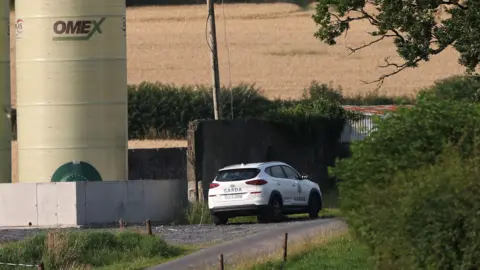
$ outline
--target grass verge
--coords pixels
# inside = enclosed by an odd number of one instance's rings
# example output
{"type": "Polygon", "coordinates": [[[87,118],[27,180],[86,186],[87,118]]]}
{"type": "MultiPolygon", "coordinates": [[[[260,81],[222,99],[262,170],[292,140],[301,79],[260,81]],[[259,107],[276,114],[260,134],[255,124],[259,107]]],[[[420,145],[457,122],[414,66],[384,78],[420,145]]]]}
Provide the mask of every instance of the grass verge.
{"type": "MultiPolygon", "coordinates": [[[[212,224],[212,222],[209,209],[207,204],[202,202],[197,203],[191,203],[185,212],[182,218],[176,222],[171,225],[185,224],[187,225],[198,224],[212,224]]],[[[327,218],[340,217],[341,215],[340,209],[336,208],[323,208],[319,214],[320,218],[327,218]]],[[[229,224],[236,223],[256,223],[258,219],[254,216],[243,216],[229,219],[229,224]]],[[[308,214],[295,214],[293,215],[288,215],[287,218],[288,220],[303,219],[308,219],[308,214]]]]}
{"type": "MultiPolygon", "coordinates": [[[[40,261],[44,263],[46,269],[88,269],[92,268],[99,269],[142,269],[147,266],[161,263],[189,253],[191,249],[169,245],[159,237],[127,231],[122,232],[80,231],[74,232],[68,231],[53,230],[47,233],[39,234],[21,241],[3,245],[0,249],[0,262],[37,265],[40,261]]],[[[9,265],[9,269],[15,269],[9,265]]]]}
{"type": "Polygon", "coordinates": [[[357,242],[347,233],[340,235],[335,235],[328,237],[316,237],[313,241],[305,243],[293,245],[289,248],[289,255],[287,259],[287,263],[283,265],[280,252],[273,257],[263,258],[254,262],[250,262],[237,265],[234,269],[243,270],[247,269],[252,270],[275,270],[279,269],[300,270],[320,269],[339,270],[367,270],[373,268],[369,258],[370,254],[367,247],[357,242]]]}

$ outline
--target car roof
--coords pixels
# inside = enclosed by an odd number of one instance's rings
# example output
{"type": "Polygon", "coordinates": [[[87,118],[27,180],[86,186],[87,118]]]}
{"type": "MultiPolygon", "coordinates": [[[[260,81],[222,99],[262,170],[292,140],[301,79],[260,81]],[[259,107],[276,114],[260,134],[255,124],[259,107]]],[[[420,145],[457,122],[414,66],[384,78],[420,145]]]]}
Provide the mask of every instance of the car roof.
{"type": "Polygon", "coordinates": [[[247,169],[252,168],[263,169],[270,166],[281,165],[287,165],[286,163],[282,162],[275,161],[271,161],[269,162],[249,163],[245,163],[237,164],[226,166],[220,169],[220,171],[223,170],[242,169],[247,169]]]}

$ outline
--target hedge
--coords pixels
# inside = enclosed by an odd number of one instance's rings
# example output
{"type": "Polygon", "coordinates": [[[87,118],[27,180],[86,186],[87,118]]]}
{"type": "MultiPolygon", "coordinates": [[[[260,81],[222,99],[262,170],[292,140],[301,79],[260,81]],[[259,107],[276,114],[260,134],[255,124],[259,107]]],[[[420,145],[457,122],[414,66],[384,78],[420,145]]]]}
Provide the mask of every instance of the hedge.
{"type": "MultiPolygon", "coordinates": [[[[174,85],[144,82],[138,85],[129,86],[128,94],[129,98],[129,139],[179,138],[185,138],[189,122],[198,119],[213,119],[213,108],[211,88],[204,86],[183,86],[177,87],[174,85]]],[[[258,90],[252,85],[241,85],[233,87],[230,91],[224,88],[221,89],[220,104],[224,118],[231,118],[233,108],[233,117],[245,119],[252,118],[260,118],[274,107],[275,102],[269,100],[260,94],[258,90]]]]}
{"type": "Polygon", "coordinates": [[[340,180],[339,184],[342,212],[345,213],[350,227],[355,236],[370,247],[379,269],[467,269],[480,263],[478,212],[479,173],[474,170],[480,156],[479,148],[480,106],[474,98],[476,85],[474,77],[456,77],[441,81],[434,86],[421,92],[415,106],[410,109],[404,109],[377,123],[376,130],[363,141],[352,144],[352,157],[338,162],[334,173],[340,180]]]}
{"type": "MultiPolygon", "coordinates": [[[[234,119],[246,119],[251,118],[271,120],[285,126],[285,123],[290,123],[291,131],[304,136],[317,136],[312,133],[303,134],[306,125],[319,124],[312,122],[315,117],[319,122],[329,118],[329,123],[339,127],[345,118],[353,119],[357,115],[344,111],[340,106],[341,104],[360,105],[399,104],[411,103],[415,102],[407,97],[393,98],[373,93],[351,97],[344,97],[341,88],[316,82],[312,82],[310,86],[304,90],[303,97],[299,100],[283,100],[277,99],[271,100],[262,95],[262,91],[254,85],[241,84],[228,89],[224,87],[221,91],[220,101],[224,119],[232,119],[232,109],[234,119]]],[[[128,109],[129,139],[181,139],[185,139],[188,123],[194,119],[213,119],[213,111],[211,87],[203,85],[189,86],[178,86],[171,84],[144,82],[137,85],[128,85],[128,109]]],[[[13,108],[12,119],[13,132],[15,137],[16,112],[13,108]]],[[[337,136],[334,131],[331,136],[337,136]]]]}
{"type": "MultiPolygon", "coordinates": [[[[313,82],[310,86],[304,90],[303,98],[296,100],[271,100],[262,95],[260,90],[253,85],[241,84],[230,89],[222,88],[220,98],[221,110],[224,118],[229,119],[246,119],[252,118],[272,121],[289,128],[300,136],[317,136],[308,126],[329,122],[329,127],[334,129],[329,136],[339,137],[345,119],[359,118],[357,114],[345,111],[340,104],[355,101],[359,103],[382,103],[391,104],[397,102],[403,102],[407,99],[398,100],[390,99],[380,95],[358,96],[354,98],[344,98],[340,90],[328,85],[313,82]]],[[[182,138],[186,136],[187,127],[189,122],[198,119],[213,119],[212,95],[210,87],[202,85],[192,86],[177,86],[170,84],[144,82],[138,85],[129,85],[129,139],[182,138]]]]}

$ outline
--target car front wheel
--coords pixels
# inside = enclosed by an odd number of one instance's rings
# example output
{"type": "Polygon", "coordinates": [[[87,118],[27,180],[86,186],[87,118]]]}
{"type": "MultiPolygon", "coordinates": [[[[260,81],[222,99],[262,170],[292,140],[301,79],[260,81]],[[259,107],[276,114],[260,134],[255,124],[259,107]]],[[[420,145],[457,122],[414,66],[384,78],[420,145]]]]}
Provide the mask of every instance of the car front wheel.
{"type": "Polygon", "coordinates": [[[308,213],[310,218],[313,219],[317,219],[319,215],[319,211],[321,210],[322,206],[321,199],[319,195],[316,193],[314,193],[310,195],[308,207],[308,213]]]}

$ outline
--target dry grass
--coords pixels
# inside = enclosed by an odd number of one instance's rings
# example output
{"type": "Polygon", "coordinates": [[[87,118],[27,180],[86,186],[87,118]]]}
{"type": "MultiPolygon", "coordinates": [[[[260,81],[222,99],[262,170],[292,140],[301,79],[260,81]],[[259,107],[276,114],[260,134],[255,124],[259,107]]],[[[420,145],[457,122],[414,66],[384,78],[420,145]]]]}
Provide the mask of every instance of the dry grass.
{"type": "MultiPolygon", "coordinates": [[[[324,231],[323,230],[317,234],[313,234],[302,238],[302,240],[295,242],[289,241],[288,246],[288,256],[294,256],[305,252],[321,245],[325,244],[334,239],[344,236],[348,234],[348,230],[324,231]]],[[[279,240],[278,249],[274,252],[264,253],[258,253],[254,258],[248,257],[248,259],[241,260],[228,266],[229,269],[241,270],[248,269],[252,268],[253,266],[258,265],[274,260],[280,260],[283,256],[282,242],[279,240]]],[[[240,258],[242,257],[240,253],[240,258]]]]}
{"type": "MultiPolygon", "coordinates": [[[[367,22],[358,22],[351,29],[347,37],[341,40],[337,46],[327,46],[312,36],[316,28],[311,17],[313,10],[303,11],[291,4],[227,4],[224,8],[226,17],[228,44],[230,52],[232,83],[236,84],[241,82],[254,83],[263,88],[267,97],[297,98],[301,96],[302,90],[313,80],[342,86],[346,95],[364,93],[373,89],[375,85],[364,85],[360,81],[376,79],[383,71],[377,67],[389,55],[395,60],[396,53],[391,41],[386,41],[349,56],[345,46],[359,46],[369,41],[370,37],[367,33],[371,28],[367,22]]],[[[194,6],[130,7],[127,12],[128,54],[128,82],[155,81],[179,84],[207,84],[211,83],[210,61],[205,29],[206,8],[203,4],[194,6]]],[[[464,69],[457,63],[457,54],[452,48],[417,68],[406,71],[387,81],[381,90],[390,95],[410,94],[420,87],[431,85],[434,81],[451,75],[463,73],[464,69]]],[[[221,83],[229,84],[227,54],[225,43],[223,8],[217,4],[216,13],[221,83]]],[[[16,95],[12,95],[13,103],[16,95]]]]}

